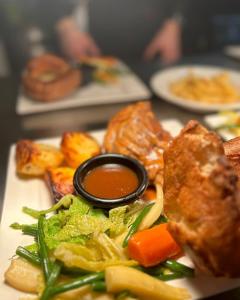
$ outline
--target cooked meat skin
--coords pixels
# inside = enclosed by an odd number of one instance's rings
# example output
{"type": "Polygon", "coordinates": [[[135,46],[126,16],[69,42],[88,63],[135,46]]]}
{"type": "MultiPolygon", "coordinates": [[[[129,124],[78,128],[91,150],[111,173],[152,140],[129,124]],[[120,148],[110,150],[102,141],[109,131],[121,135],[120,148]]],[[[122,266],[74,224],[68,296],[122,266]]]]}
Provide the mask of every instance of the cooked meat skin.
{"type": "Polygon", "coordinates": [[[162,183],[163,157],[163,152],[167,147],[171,137],[169,133],[163,129],[159,122],[154,115],[152,111],[150,102],[140,102],[128,106],[119,112],[110,120],[104,140],[104,148],[106,152],[119,153],[131,156],[139,160],[145,167],[148,173],[149,180],[162,183]]]}
{"type": "Polygon", "coordinates": [[[182,131],[179,136],[174,139],[169,147],[164,153],[164,179],[165,213],[170,218],[169,229],[178,243],[183,246],[194,262],[197,268],[203,272],[219,276],[236,277],[240,275],[240,196],[238,182],[236,174],[234,170],[224,154],[223,144],[216,134],[209,132],[196,121],[190,121],[182,131]]]}
{"type": "Polygon", "coordinates": [[[49,189],[51,194],[54,201],[59,201],[64,195],[68,194],[72,194],[74,193],[73,180],[75,169],[74,169],[67,167],[58,167],[56,168],[51,168],[46,171],[44,177],[46,183],[49,189]]]}
{"type": "Polygon", "coordinates": [[[225,154],[229,160],[232,166],[240,179],[240,137],[236,137],[236,138],[230,140],[224,143],[224,150],[225,154]]]}

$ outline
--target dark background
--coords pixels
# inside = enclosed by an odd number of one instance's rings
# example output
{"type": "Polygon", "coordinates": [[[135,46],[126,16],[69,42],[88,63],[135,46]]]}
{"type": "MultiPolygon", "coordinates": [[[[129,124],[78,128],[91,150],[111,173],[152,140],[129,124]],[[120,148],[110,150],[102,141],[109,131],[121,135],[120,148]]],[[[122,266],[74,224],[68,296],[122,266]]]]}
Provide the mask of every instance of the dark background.
{"type": "MultiPolygon", "coordinates": [[[[164,21],[175,14],[180,13],[183,17],[183,31],[182,35],[183,43],[183,55],[189,55],[200,53],[205,53],[211,51],[218,51],[225,45],[240,43],[240,1],[235,0],[141,0],[89,0],[89,29],[91,33],[101,47],[104,54],[109,54],[118,56],[125,59],[140,59],[144,48],[164,21]]],[[[21,70],[29,57],[29,42],[27,39],[27,31],[33,26],[39,28],[43,34],[43,43],[47,51],[51,51],[57,53],[61,53],[56,35],[55,26],[56,22],[64,16],[71,14],[78,0],[0,0],[0,37],[4,42],[12,69],[15,72],[21,70]]]]}

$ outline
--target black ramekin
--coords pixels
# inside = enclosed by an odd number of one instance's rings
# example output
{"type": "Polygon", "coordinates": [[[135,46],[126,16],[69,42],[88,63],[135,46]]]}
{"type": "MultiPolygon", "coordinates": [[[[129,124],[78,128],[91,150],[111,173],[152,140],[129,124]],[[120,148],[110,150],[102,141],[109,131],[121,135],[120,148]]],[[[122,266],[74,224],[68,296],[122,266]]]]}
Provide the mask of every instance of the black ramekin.
{"type": "Polygon", "coordinates": [[[127,204],[139,198],[144,192],[148,185],[148,178],[147,173],[143,165],[138,161],[128,156],[112,153],[105,154],[99,155],[89,159],[83,163],[76,169],[73,180],[73,183],[76,193],[93,204],[94,206],[108,208],[114,207],[127,204]],[[114,199],[106,199],[97,197],[89,193],[85,190],[83,186],[83,182],[84,178],[89,171],[99,166],[106,164],[113,164],[111,163],[123,165],[127,167],[134,171],[138,178],[139,184],[136,190],[129,194],[123,197],[114,199]]]}

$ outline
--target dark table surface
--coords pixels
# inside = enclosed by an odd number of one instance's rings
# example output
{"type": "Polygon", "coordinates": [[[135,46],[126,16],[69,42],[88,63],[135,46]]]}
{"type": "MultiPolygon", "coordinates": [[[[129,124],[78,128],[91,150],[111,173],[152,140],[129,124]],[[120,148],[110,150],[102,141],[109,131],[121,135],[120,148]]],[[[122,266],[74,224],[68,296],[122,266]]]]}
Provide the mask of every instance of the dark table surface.
{"type": "MultiPolygon", "coordinates": [[[[12,76],[8,78],[0,79],[0,177],[0,213],[1,211],[4,195],[9,148],[11,144],[22,138],[36,139],[40,138],[60,136],[63,131],[74,130],[81,130],[85,131],[104,128],[109,120],[108,119],[127,104],[116,104],[85,107],[48,112],[25,116],[18,116],[15,112],[15,107],[19,81],[18,77],[12,76]]],[[[176,118],[184,124],[191,119],[196,119],[203,122],[203,114],[194,113],[170,104],[153,96],[152,100],[153,109],[155,113],[160,120],[171,118],[176,118]]],[[[212,54],[188,57],[181,60],[178,64],[205,64],[240,69],[240,62],[232,60],[221,54],[212,53],[212,54]]],[[[151,75],[163,67],[160,63],[155,61],[150,63],[136,62],[130,59],[127,63],[143,80],[148,85],[151,75]]],[[[240,288],[209,298],[213,300],[240,299],[240,288]]]]}

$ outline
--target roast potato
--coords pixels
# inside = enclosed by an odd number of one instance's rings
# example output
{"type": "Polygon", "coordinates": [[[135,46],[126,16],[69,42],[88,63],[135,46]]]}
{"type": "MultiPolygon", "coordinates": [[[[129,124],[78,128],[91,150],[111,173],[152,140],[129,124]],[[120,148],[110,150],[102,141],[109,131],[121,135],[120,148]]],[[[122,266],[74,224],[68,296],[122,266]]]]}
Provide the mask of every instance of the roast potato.
{"type": "Polygon", "coordinates": [[[67,194],[71,194],[74,192],[73,181],[73,177],[75,170],[75,169],[67,167],[58,167],[56,168],[51,168],[46,171],[45,176],[45,180],[47,184],[52,196],[55,201],[57,201],[67,194]]]}
{"type": "Polygon", "coordinates": [[[30,140],[19,140],[16,146],[16,157],[17,173],[21,175],[39,176],[43,175],[48,168],[55,167],[59,166],[63,161],[64,157],[60,150],[55,147],[34,142],[30,140]]]}
{"type": "Polygon", "coordinates": [[[62,137],[61,145],[61,149],[65,157],[65,158],[67,165],[73,168],[76,168],[82,163],[86,160],[90,158],[99,154],[101,150],[99,145],[95,139],[89,135],[85,133],[79,132],[65,132],[62,137]]]}

